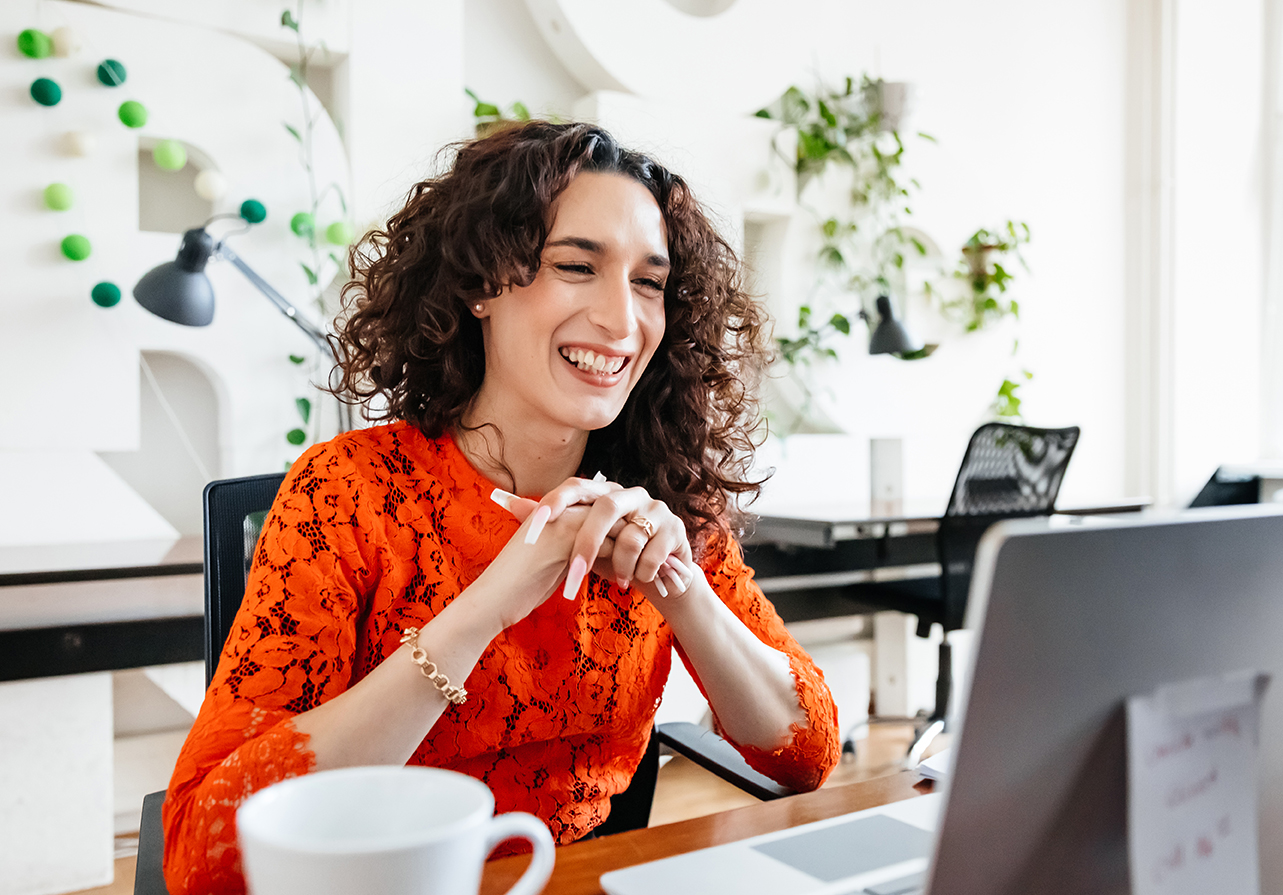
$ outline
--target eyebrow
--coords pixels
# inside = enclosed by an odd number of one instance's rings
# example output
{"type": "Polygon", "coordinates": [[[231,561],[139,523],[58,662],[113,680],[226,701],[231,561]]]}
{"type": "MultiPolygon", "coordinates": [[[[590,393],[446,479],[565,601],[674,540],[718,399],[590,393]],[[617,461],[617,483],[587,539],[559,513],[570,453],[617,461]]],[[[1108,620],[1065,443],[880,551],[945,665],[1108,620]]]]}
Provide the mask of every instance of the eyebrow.
{"type": "MultiPolygon", "coordinates": [[[[577,248],[587,252],[600,255],[606,252],[604,244],[584,237],[569,236],[546,243],[547,246],[567,246],[577,248]]],[[[652,254],[646,257],[646,262],[653,266],[669,269],[672,265],[666,255],[652,254]]]]}

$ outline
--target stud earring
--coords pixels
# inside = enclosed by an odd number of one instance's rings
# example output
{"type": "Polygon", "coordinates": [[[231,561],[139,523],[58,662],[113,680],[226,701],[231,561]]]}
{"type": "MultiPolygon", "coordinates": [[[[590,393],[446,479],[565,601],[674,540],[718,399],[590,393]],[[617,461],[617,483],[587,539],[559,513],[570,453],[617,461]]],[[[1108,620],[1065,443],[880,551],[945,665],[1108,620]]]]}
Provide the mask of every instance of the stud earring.
{"type": "Polygon", "coordinates": [[[474,306],[475,312],[479,314],[483,311],[484,307],[483,303],[478,302],[474,306]]]}

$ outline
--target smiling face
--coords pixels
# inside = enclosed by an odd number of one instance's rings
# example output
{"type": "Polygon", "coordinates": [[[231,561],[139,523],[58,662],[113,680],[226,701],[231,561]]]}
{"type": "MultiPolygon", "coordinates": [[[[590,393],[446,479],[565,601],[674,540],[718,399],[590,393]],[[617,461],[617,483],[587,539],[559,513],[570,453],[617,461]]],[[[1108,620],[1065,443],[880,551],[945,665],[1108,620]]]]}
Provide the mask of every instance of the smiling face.
{"type": "Polygon", "coordinates": [[[474,406],[476,418],[497,423],[502,430],[549,434],[564,440],[608,425],[619,415],[662,339],[665,330],[664,289],[669,270],[666,233],[661,211],[647,188],[624,175],[586,172],[576,176],[551,207],[552,222],[536,277],[530,285],[508,287],[497,297],[483,301],[480,309],[487,370],[474,406]]]}

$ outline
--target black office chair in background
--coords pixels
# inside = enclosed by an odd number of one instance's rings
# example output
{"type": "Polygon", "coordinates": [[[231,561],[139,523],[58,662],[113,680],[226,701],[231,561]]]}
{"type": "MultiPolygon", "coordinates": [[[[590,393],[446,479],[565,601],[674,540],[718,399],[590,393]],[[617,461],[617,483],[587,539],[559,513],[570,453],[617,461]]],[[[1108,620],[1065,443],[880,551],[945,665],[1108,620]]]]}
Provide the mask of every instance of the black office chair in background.
{"type": "MultiPolygon", "coordinates": [[[[205,646],[206,686],[212,681],[221,652],[243,597],[254,551],[269,509],[284,478],[283,472],[210,482],[204,490],[204,540],[205,646]]],[[[752,769],[726,740],[696,724],[673,722],[656,727],[645,754],[628,788],[611,799],[611,816],[593,834],[600,836],[648,826],[658,772],[661,743],[759,799],[771,800],[795,793],[752,769]]],[[[166,792],[160,791],[143,797],[134,895],[168,895],[162,871],[164,845],[161,812],[166,792]]]]}
{"type": "Polygon", "coordinates": [[[917,635],[928,638],[933,624],[941,624],[944,635],[939,648],[939,666],[934,709],[918,728],[905,765],[916,766],[929,742],[943,730],[952,684],[950,632],[962,628],[976,549],[981,536],[994,523],[1004,519],[1047,515],[1053,512],[1060,485],[1079,436],[1080,428],[1042,429],[993,422],[979,427],[970,439],[948,505],[935,537],[941,572],[938,577],[858,584],[858,601],[915,614],[918,618],[917,635]]]}

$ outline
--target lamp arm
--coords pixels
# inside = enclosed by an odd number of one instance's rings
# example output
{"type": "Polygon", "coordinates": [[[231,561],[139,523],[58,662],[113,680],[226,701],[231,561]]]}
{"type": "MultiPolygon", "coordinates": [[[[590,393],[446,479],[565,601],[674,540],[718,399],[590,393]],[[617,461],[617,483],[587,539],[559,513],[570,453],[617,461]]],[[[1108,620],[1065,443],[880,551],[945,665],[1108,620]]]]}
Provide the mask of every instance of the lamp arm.
{"type": "Polygon", "coordinates": [[[216,252],[231,263],[291,321],[312,339],[317,346],[332,355],[333,351],[325,332],[299,313],[293,305],[250,267],[223,241],[216,245],[216,252]]]}

